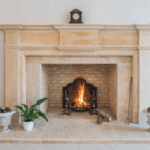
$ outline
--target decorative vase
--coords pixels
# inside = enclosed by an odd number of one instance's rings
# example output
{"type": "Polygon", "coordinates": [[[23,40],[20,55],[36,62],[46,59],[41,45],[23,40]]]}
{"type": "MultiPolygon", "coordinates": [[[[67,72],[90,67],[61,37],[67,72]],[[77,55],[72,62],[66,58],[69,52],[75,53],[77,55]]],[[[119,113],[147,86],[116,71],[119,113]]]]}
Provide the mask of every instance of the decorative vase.
{"type": "MultiPolygon", "coordinates": [[[[150,126],[150,113],[146,111],[148,110],[147,109],[143,109],[142,112],[147,115],[147,119],[149,120],[147,122],[150,126]]],[[[149,131],[150,133],[150,128],[148,129],[149,131]]]]}
{"type": "Polygon", "coordinates": [[[25,131],[31,131],[32,130],[34,126],[34,122],[33,121],[25,122],[23,120],[23,124],[25,131]]]}
{"type": "Polygon", "coordinates": [[[0,127],[0,132],[9,132],[10,130],[11,129],[7,126],[11,124],[11,118],[14,113],[16,113],[16,110],[14,108],[10,108],[11,110],[11,111],[3,113],[0,113],[0,123],[1,129],[0,127]]]}

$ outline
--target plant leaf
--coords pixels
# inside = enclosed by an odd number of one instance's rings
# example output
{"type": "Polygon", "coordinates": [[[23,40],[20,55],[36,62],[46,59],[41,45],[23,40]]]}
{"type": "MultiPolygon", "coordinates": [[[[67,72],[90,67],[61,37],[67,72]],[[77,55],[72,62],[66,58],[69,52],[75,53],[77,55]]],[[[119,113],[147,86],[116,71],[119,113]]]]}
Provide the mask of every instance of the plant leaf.
{"type": "Polygon", "coordinates": [[[29,119],[31,122],[32,120],[32,116],[29,116],[28,120],[29,119]]]}
{"type": "Polygon", "coordinates": [[[48,122],[48,120],[44,113],[42,113],[41,116],[43,118],[48,122]]]}
{"type": "Polygon", "coordinates": [[[40,105],[42,103],[46,100],[47,100],[46,96],[45,98],[41,99],[36,102],[36,105],[40,105]]]}
{"type": "Polygon", "coordinates": [[[38,100],[37,100],[36,104],[33,105],[29,108],[32,108],[36,107],[36,106],[41,104],[42,103],[46,100],[47,100],[46,96],[45,98],[38,100]]]}
{"type": "Polygon", "coordinates": [[[21,104],[24,106],[25,110],[28,110],[28,106],[24,104],[21,104]]]}
{"type": "Polygon", "coordinates": [[[48,123],[48,120],[44,113],[42,113],[39,109],[37,112],[39,116],[40,116],[46,120],[48,123]]]}
{"type": "Polygon", "coordinates": [[[32,114],[33,110],[33,109],[32,105],[29,109],[29,113],[32,114]]]}
{"type": "Polygon", "coordinates": [[[19,109],[23,112],[24,112],[23,108],[20,106],[14,106],[19,109]]]}
{"type": "Polygon", "coordinates": [[[31,115],[33,114],[35,110],[38,110],[33,108],[33,107],[30,107],[29,112],[31,115]]]}
{"type": "Polygon", "coordinates": [[[34,113],[33,116],[34,119],[37,119],[38,118],[37,113],[34,113]]]}
{"type": "Polygon", "coordinates": [[[31,108],[37,107],[36,106],[36,104],[35,104],[30,107],[31,108]]]}
{"type": "Polygon", "coordinates": [[[30,107],[30,112],[34,107],[38,106],[35,104],[30,107]]]}
{"type": "Polygon", "coordinates": [[[29,114],[27,109],[24,113],[24,115],[26,118],[29,114]]]}

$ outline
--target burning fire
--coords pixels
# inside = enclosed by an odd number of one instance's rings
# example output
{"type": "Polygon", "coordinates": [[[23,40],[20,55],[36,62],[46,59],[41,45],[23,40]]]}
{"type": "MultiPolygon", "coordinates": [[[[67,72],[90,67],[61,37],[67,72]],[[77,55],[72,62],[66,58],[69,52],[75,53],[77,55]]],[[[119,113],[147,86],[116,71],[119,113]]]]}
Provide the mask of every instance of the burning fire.
{"type": "Polygon", "coordinates": [[[84,79],[80,78],[79,78],[75,80],[74,83],[69,85],[68,92],[68,97],[70,102],[72,102],[71,106],[70,104],[71,108],[73,106],[74,108],[78,108],[77,107],[82,109],[83,108],[90,108],[90,104],[91,96],[89,88],[87,85],[86,81],[84,79]]]}
{"type": "Polygon", "coordinates": [[[85,88],[85,83],[81,84],[82,83],[79,83],[79,87],[77,96],[76,101],[76,106],[79,107],[86,107],[86,106],[90,104],[88,102],[87,104],[84,100],[85,88]]]}

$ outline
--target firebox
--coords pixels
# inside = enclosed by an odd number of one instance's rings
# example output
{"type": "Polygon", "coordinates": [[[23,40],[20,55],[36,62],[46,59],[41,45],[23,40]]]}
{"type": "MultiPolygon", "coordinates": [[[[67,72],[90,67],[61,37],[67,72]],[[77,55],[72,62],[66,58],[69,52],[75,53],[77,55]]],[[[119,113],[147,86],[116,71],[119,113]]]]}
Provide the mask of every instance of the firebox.
{"type": "Polygon", "coordinates": [[[70,109],[74,110],[75,111],[90,111],[88,110],[97,108],[97,87],[96,87],[89,83],[87,83],[85,79],[81,78],[77,78],[71,83],[67,84],[67,86],[63,87],[63,108],[66,108],[66,106],[70,109]]]}

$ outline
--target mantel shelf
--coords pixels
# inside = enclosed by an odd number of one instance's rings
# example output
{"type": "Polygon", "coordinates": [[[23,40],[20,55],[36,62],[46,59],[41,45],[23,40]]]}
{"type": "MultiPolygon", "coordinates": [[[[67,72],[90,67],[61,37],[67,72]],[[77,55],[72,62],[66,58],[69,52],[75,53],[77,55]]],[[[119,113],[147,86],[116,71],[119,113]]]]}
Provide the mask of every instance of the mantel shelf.
{"type": "Polygon", "coordinates": [[[67,23],[69,24],[26,24],[0,24],[0,30],[4,31],[7,30],[18,30],[22,31],[27,30],[40,30],[38,31],[45,30],[51,30],[66,31],[83,30],[94,31],[98,31],[102,30],[107,31],[117,31],[121,30],[126,31],[136,31],[136,32],[140,29],[144,29],[144,30],[148,29],[148,30],[150,29],[150,25],[148,24],[139,24],[125,25],[121,25],[115,24],[117,25],[105,24],[71,24],[67,23]]]}

